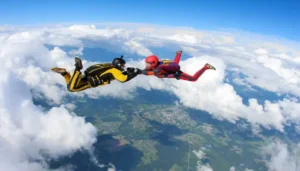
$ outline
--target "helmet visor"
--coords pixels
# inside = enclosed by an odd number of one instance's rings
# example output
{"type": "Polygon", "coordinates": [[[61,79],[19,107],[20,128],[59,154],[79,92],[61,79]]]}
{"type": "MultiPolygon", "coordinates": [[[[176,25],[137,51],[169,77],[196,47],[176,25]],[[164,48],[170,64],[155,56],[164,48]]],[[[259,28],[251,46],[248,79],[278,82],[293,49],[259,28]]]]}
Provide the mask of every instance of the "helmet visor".
{"type": "Polygon", "coordinates": [[[119,64],[120,69],[124,70],[125,68],[125,64],[119,64]]]}

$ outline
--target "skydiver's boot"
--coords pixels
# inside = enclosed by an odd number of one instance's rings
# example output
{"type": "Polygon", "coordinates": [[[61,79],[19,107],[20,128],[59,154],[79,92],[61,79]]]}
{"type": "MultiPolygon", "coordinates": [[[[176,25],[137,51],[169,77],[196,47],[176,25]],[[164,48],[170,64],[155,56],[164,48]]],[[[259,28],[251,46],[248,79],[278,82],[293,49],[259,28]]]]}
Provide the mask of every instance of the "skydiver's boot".
{"type": "Polygon", "coordinates": [[[75,64],[76,70],[80,71],[83,67],[81,59],[79,57],[75,57],[75,64]]]}
{"type": "Polygon", "coordinates": [[[66,75],[67,73],[66,69],[62,68],[54,67],[56,68],[51,68],[51,71],[57,73],[61,74],[62,75],[66,75]]]}
{"type": "Polygon", "coordinates": [[[207,63],[205,65],[206,69],[210,69],[215,70],[217,69],[213,66],[207,63]]]}
{"type": "Polygon", "coordinates": [[[70,73],[65,70],[67,69],[61,68],[55,67],[57,68],[51,68],[51,71],[62,75],[65,79],[66,83],[68,84],[71,77],[70,73]]]}

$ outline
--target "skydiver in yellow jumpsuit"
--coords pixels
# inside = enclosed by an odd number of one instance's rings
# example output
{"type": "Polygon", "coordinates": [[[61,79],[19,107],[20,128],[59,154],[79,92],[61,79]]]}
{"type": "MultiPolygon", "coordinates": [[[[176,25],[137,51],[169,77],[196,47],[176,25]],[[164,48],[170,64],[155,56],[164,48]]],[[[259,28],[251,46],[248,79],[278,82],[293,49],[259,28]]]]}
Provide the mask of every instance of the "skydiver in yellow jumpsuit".
{"type": "Polygon", "coordinates": [[[114,80],[118,80],[119,82],[124,83],[134,78],[139,74],[141,74],[141,70],[137,68],[127,68],[126,72],[125,67],[126,62],[124,60],[122,55],[120,58],[116,58],[110,63],[100,64],[96,64],[91,66],[85,70],[85,74],[83,77],[80,70],[83,68],[82,63],[80,58],[75,57],[75,69],[73,74],[71,77],[70,73],[63,68],[52,68],[51,71],[61,74],[65,79],[67,85],[67,89],[71,92],[77,92],[85,90],[89,88],[93,88],[110,84],[110,82],[114,80]]]}

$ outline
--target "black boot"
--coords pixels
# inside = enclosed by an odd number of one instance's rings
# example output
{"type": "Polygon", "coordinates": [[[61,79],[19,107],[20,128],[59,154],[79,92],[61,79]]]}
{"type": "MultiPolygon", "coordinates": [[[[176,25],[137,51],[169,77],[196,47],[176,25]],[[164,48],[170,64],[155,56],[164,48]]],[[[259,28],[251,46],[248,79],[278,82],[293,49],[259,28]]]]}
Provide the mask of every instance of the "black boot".
{"type": "Polygon", "coordinates": [[[80,70],[79,71],[83,68],[81,59],[79,57],[75,57],[75,64],[76,70],[80,70]]]}

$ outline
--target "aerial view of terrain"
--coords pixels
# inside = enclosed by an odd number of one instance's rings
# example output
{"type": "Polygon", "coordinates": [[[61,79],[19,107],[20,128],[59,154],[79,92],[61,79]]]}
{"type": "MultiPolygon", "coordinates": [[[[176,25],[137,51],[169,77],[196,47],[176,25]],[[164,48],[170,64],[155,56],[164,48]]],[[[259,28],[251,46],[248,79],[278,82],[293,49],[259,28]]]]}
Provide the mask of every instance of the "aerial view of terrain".
{"type": "Polygon", "coordinates": [[[259,0],[245,1],[146,1],[116,0],[104,1],[14,1],[0,1],[0,171],[300,171],[300,1],[293,0],[281,1],[263,1],[259,0]]]}
{"type": "MultiPolygon", "coordinates": [[[[161,96],[160,100],[146,99],[150,92],[143,90],[139,90],[139,96],[129,100],[117,100],[117,106],[115,99],[105,99],[100,100],[84,97],[72,100],[77,102],[75,112],[97,127],[98,131],[98,141],[95,146],[95,155],[98,161],[106,166],[112,163],[120,170],[147,170],[162,171],[164,170],[177,171],[209,169],[214,170],[224,170],[249,171],[253,170],[262,171],[266,169],[261,149],[276,138],[276,133],[271,133],[264,135],[254,135],[246,122],[241,122],[238,124],[234,124],[224,121],[218,121],[205,112],[186,108],[178,104],[174,103],[174,97],[170,94],[157,91],[151,92],[151,95],[161,96]]],[[[84,168],[95,169],[96,165],[90,160],[86,153],[79,153],[59,161],[53,162],[52,167],[71,164],[79,170],[84,168]],[[82,160],[82,162],[77,162],[77,160],[82,160]]]]}

